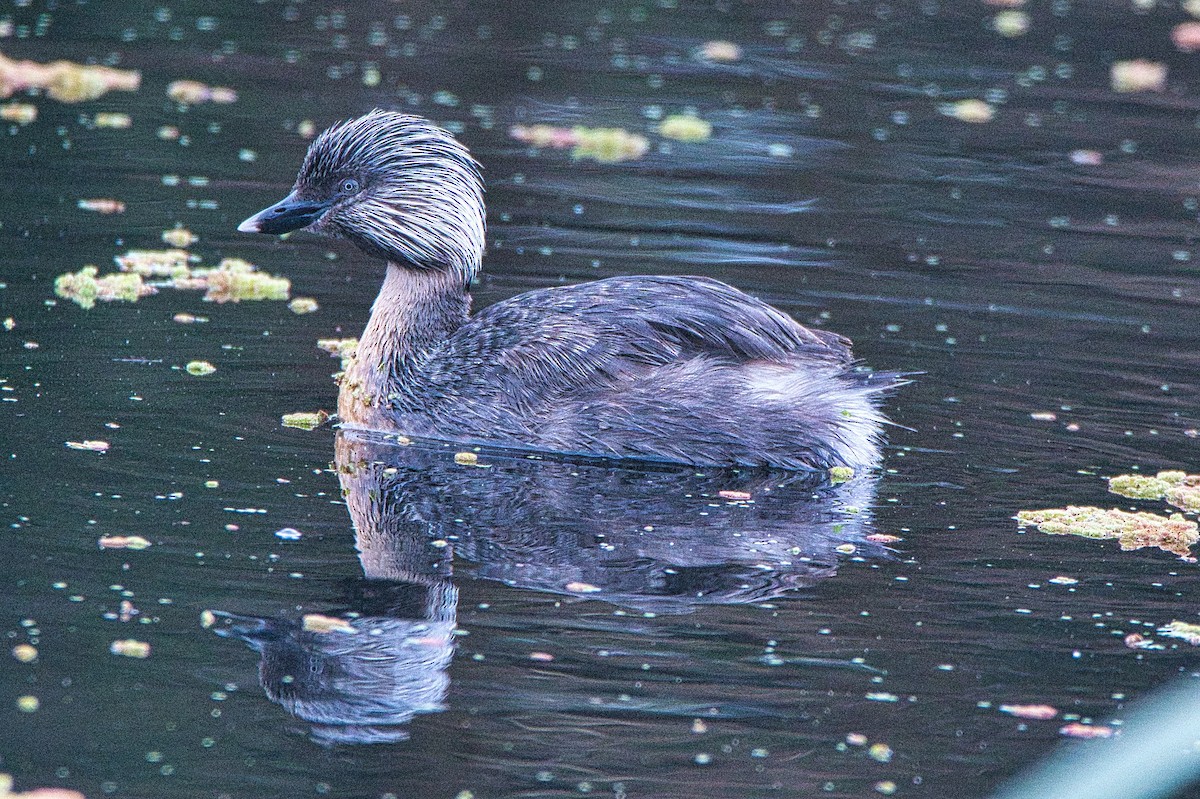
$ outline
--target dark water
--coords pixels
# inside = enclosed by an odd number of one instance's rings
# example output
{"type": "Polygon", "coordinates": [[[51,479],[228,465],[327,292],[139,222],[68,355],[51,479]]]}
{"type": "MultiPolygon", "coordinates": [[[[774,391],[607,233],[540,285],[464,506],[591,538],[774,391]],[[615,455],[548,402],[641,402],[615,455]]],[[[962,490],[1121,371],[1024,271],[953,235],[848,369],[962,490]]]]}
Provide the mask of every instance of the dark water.
{"type": "Polygon", "coordinates": [[[39,111],[32,124],[5,123],[0,238],[0,315],[16,325],[0,335],[0,548],[5,646],[36,643],[37,662],[0,664],[0,767],[22,787],[69,786],[94,797],[679,796],[981,796],[1061,744],[1066,721],[1119,722],[1130,702],[1196,665],[1194,650],[1155,631],[1170,620],[1196,621],[1195,565],[1153,548],[1122,553],[1116,543],[1019,531],[1011,517],[1020,509],[1088,504],[1165,510],[1107,494],[1102,475],[1198,466],[1196,209],[1200,206],[1200,62],[1170,45],[1183,11],[1094,1],[1032,6],[1026,35],[1002,38],[989,25],[997,9],[974,3],[347,3],[19,3],[0,8],[0,53],[41,62],[62,58],[141,71],[141,88],[74,105],[17,93],[39,111]],[[454,464],[452,447],[402,447],[280,427],[281,414],[335,405],[334,362],[314,342],[360,331],[382,271],[350,249],[300,234],[284,242],[235,234],[236,223],[286,192],[306,145],[299,123],[325,124],[379,105],[414,110],[453,128],[487,168],[491,247],[477,305],[534,287],[635,272],[715,275],[855,341],[857,354],[875,368],[925,373],[894,398],[886,471],[834,486],[762,476],[536,461],[483,452],[479,467],[454,464]],[[203,263],[244,257],[320,302],[319,312],[296,316],[281,302],[211,304],[181,290],[85,310],[54,295],[53,278],[158,241],[177,222],[196,233],[203,263]],[[511,125],[621,126],[649,138],[643,159],[605,165],[513,141],[511,125]],[[1108,86],[1111,63],[1138,56],[1168,64],[1165,91],[1118,95],[1108,86]],[[237,103],[178,106],[164,91],[181,77],[237,89],[237,103]],[[688,110],[713,123],[711,140],[685,144],[657,134],[658,117],[688,110]],[[992,121],[972,124],[944,115],[942,106],[965,98],[993,102],[992,121]],[[717,38],[742,45],[738,62],[698,60],[694,48],[717,38]],[[1055,720],[1022,720],[997,711],[999,704],[1052,704],[1055,720]],[[109,654],[110,642],[131,637],[152,645],[146,660],[109,654]],[[76,208],[78,199],[120,198],[127,211],[105,216],[76,208]],[[142,535],[149,550],[99,550],[98,538],[142,535]],[[307,613],[340,618],[351,631],[305,632],[307,613]],[[129,129],[96,128],[99,111],[128,113],[129,129]],[[111,442],[105,454],[64,448],[90,438],[111,442]],[[212,362],[216,373],[196,378],[182,369],[192,359],[212,362]],[[1137,631],[1164,648],[1133,649],[1122,639],[1137,631]],[[210,318],[200,325],[172,321],[181,311],[210,318]],[[20,696],[37,696],[37,712],[18,710],[20,696]]]}

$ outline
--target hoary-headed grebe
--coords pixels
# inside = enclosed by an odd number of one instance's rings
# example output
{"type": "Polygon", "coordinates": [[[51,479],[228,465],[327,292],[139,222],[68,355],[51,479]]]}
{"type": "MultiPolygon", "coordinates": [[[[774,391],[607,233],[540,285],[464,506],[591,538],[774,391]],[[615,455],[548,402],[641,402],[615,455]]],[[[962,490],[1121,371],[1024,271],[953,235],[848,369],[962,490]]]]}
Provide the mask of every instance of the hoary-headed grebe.
{"type": "Polygon", "coordinates": [[[880,458],[881,396],[899,383],[896,375],[856,370],[847,339],[826,331],[808,329],[780,311],[721,282],[703,277],[636,276],[530,291],[470,314],[469,284],[479,271],[485,246],[485,207],[478,163],[448,132],[417,116],[378,110],[327,129],[311,145],[289,196],[241,223],[239,231],[278,234],[302,228],[349,240],[370,255],[387,261],[386,275],[351,363],[342,377],[337,411],[344,425],[437,438],[589,455],[711,465],[769,466],[792,469],[876,466],[880,458]]]}

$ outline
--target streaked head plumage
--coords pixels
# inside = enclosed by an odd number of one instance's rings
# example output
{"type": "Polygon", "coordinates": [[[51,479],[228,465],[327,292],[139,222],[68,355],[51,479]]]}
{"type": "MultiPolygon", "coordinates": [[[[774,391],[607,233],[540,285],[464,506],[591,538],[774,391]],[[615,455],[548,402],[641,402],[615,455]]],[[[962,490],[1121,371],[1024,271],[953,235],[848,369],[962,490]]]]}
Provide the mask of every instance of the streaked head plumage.
{"type": "Polygon", "coordinates": [[[484,248],[484,203],[480,166],[450,133],[421,117],[377,109],[363,116],[338,123],[321,133],[311,144],[289,198],[242,223],[241,230],[274,232],[301,227],[352,241],[364,251],[406,268],[457,270],[467,283],[478,271],[484,248]],[[290,209],[301,209],[289,218],[290,209]]]}

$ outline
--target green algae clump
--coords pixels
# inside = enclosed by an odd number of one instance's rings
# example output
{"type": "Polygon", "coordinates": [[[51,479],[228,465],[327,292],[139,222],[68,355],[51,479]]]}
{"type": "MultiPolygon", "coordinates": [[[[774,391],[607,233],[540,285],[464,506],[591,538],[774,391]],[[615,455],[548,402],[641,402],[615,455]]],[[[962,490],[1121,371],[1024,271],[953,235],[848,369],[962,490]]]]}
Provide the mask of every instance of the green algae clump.
{"type": "Polygon", "coordinates": [[[1200,475],[1188,474],[1183,471],[1159,471],[1155,476],[1127,474],[1109,478],[1109,490],[1114,493],[1136,499],[1162,499],[1174,506],[1188,512],[1196,513],[1200,512],[1200,475]]]}
{"type": "Polygon", "coordinates": [[[216,367],[208,361],[195,360],[188,363],[185,368],[188,373],[194,376],[204,376],[212,374],[216,371],[216,367]]]}
{"type": "Polygon", "coordinates": [[[1122,511],[1118,509],[1103,509],[1087,506],[1069,506],[1063,509],[1020,511],[1015,518],[1020,525],[1035,525],[1040,532],[1053,535],[1073,535],[1097,539],[1116,539],[1124,552],[1154,546],[1183,558],[1191,558],[1191,549],[1200,539],[1197,523],[1177,514],[1166,517],[1151,513],[1122,511]]]}
{"type": "Polygon", "coordinates": [[[644,136],[630,132],[622,128],[596,128],[576,127],[571,130],[577,142],[571,152],[572,158],[577,160],[591,159],[601,163],[615,163],[642,158],[649,149],[649,142],[644,136]]]}
{"type": "Polygon", "coordinates": [[[854,476],[854,468],[846,466],[836,466],[829,469],[829,475],[831,482],[836,483],[844,482],[850,479],[854,476]]]}
{"type": "Polygon", "coordinates": [[[712,134],[712,123],[692,115],[681,114],[668,116],[662,120],[658,128],[659,134],[666,138],[672,139],[683,142],[701,142],[709,140],[712,134]]]}
{"type": "Polygon", "coordinates": [[[98,268],[90,265],[84,267],[78,272],[59,275],[55,280],[54,289],[57,296],[72,300],[82,308],[91,309],[97,301],[110,301],[119,300],[133,302],[142,297],[157,293],[156,288],[144,282],[141,275],[136,273],[114,273],[98,276],[98,268]]]}
{"type": "Polygon", "coordinates": [[[193,270],[192,277],[204,281],[206,293],[203,300],[220,303],[247,300],[272,300],[285,301],[290,297],[290,281],[286,278],[273,276],[258,271],[254,265],[242,259],[226,258],[215,269],[201,270],[193,270]]]}
{"type": "Polygon", "coordinates": [[[308,430],[312,430],[319,427],[329,420],[330,414],[322,409],[315,412],[298,412],[286,414],[281,417],[281,424],[286,427],[308,430]]]}

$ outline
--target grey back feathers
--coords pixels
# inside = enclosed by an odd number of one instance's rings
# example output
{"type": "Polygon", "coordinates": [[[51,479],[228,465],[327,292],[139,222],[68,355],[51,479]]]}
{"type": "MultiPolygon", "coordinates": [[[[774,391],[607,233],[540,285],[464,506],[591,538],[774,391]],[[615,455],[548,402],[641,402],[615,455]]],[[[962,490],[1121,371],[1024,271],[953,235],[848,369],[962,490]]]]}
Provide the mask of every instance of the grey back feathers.
{"type": "Polygon", "coordinates": [[[419,117],[377,109],[362,117],[341,122],[323,132],[311,145],[294,187],[299,195],[326,198],[339,193],[348,184],[350,188],[313,227],[317,230],[355,242],[362,250],[401,266],[454,270],[468,283],[479,270],[485,245],[485,214],[480,167],[465,148],[446,131],[419,117]]]}

